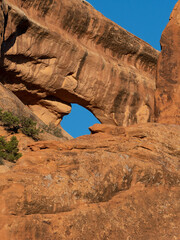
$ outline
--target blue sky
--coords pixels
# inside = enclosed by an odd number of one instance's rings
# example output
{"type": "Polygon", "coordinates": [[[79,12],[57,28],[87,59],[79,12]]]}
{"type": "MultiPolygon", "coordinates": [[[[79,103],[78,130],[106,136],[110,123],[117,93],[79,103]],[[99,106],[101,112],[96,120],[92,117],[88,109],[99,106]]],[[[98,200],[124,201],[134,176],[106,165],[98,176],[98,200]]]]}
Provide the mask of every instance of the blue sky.
{"type": "MultiPolygon", "coordinates": [[[[169,21],[169,17],[175,4],[176,4],[177,0],[110,0],[87,0],[91,5],[105,16],[115,22],[119,25],[140,38],[152,45],[155,49],[160,50],[160,39],[162,32],[169,21]]],[[[71,113],[63,118],[61,125],[68,133],[74,137],[77,137],[82,135],[89,134],[88,127],[99,121],[87,110],[75,104],[72,104],[72,109],[71,113]]]]}

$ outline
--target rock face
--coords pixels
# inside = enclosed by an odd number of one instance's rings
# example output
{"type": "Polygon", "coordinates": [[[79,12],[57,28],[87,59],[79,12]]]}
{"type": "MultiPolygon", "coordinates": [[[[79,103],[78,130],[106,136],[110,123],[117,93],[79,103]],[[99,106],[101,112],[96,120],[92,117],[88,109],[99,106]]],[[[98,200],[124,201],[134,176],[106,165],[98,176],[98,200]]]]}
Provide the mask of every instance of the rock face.
{"type": "Polygon", "coordinates": [[[32,111],[19,100],[11,91],[7,89],[0,83],[0,108],[4,110],[4,111],[8,111],[13,113],[15,115],[21,117],[19,116],[23,116],[26,117],[31,118],[35,121],[39,123],[37,124],[41,126],[45,125],[36,115],[32,113],[32,111]]]}
{"type": "MultiPolygon", "coordinates": [[[[178,117],[179,67],[179,47],[178,43],[179,19],[179,2],[172,14],[171,20],[163,34],[161,41],[162,49],[158,64],[156,97],[154,93],[156,88],[156,65],[158,52],[149,45],[107,19],[99,13],[86,1],[74,0],[43,0],[10,0],[0,2],[0,44],[1,49],[0,80],[9,90],[0,83],[0,107],[15,113],[42,119],[46,123],[52,122],[58,124],[61,118],[71,110],[71,103],[75,102],[91,110],[104,124],[96,124],[90,128],[92,134],[67,141],[42,141],[36,142],[20,133],[15,134],[19,141],[19,148],[23,156],[15,163],[4,162],[0,167],[0,238],[4,240],[108,240],[150,240],[154,239],[161,240],[179,239],[180,231],[178,226],[179,218],[179,189],[180,129],[178,117]],[[160,122],[177,124],[146,123],[155,119],[160,122]],[[154,96],[156,100],[156,107],[154,110],[154,96]],[[126,126],[137,122],[138,125],[126,126]]],[[[12,136],[0,126],[0,135],[12,136]]]]}
{"type": "Polygon", "coordinates": [[[0,176],[0,235],[3,240],[31,240],[60,239],[64,240],[81,239],[85,240],[98,239],[110,239],[114,240],[121,239],[156,239],[161,240],[178,239],[180,232],[178,225],[179,193],[178,189],[179,181],[178,163],[180,156],[180,126],[153,124],[152,123],[124,128],[120,127],[114,127],[99,125],[94,126],[90,129],[97,134],[84,136],[64,143],[56,142],[43,142],[31,143],[24,152],[22,157],[13,168],[1,167],[5,170],[0,176]]]}
{"type": "Polygon", "coordinates": [[[103,123],[108,123],[125,126],[137,123],[145,123],[154,119],[154,99],[156,68],[157,60],[159,53],[148,44],[125,30],[106,18],[85,1],[75,0],[42,1],[38,0],[4,0],[1,12],[1,21],[4,26],[1,30],[3,41],[1,45],[1,53],[2,57],[0,73],[2,82],[20,98],[22,102],[30,107],[41,119],[47,123],[51,122],[58,124],[63,116],[69,113],[71,109],[70,103],[77,103],[89,109],[103,123]]]}
{"type": "MultiPolygon", "coordinates": [[[[11,112],[16,116],[17,116],[21,118],[22,116],[25,117],[30,118],[35,122],[37,123],[37,127],[40,127],[41,129],[45,129],[46,124],[32,112],[30,108],[24,105],[11,91],[7,89],[0,83],[0,109],[11,112]]],[[[59,139],[51,134],[48,134],[45,130],[44,132],[40,134],[39,138],[42,140],[45,139],[54,140],[56,139],[57,140],[59,139]]],[[[65,130],[60,127],[59,127],[61,130],[62,136],[60,140],[64,139],[62,140],[72,139],[72,138],[65,130]]]]}
{"type": "Polygon", "coordinates": [[[158,62],[157,75],[157,80],[156,101],[156,114],[158,122],[180,124],[180,56],[180,43],[179,39],[180,33],[180,1],[178,1],[170,17],[170,21],[163,32],[161,39],[161,43],[162,49],[158,62]]]}

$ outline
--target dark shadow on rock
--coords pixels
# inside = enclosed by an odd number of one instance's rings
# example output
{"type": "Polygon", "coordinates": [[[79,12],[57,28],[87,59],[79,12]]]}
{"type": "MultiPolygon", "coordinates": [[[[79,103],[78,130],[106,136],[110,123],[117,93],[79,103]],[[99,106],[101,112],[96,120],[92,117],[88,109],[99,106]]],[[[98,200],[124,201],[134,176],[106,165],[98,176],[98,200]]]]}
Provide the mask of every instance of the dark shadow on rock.
{"type": "MultiPolygon", "coordinates": [[[[30,25],[30,23],[27,18],[23,18],[18,24],[16,28],[16,31],[11,34],[7,39],[3,41],[1,48],[1,63],[3,66],[4,58],[4,54],[12,47],[13,47],[16,41],[16,38],[21,35],[25,33],[26,33],[26,32],[30,25]]],[[[7,15],[5,20],[5,24],[4,28],[6,28],[8,17],[8,15],[7,15]]]]}

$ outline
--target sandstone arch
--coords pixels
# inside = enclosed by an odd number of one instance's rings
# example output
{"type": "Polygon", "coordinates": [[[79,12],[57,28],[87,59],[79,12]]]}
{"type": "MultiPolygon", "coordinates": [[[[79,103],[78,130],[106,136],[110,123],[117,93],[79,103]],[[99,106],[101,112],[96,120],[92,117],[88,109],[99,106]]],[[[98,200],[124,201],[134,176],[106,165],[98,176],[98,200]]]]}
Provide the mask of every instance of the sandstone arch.
{"type": "Polygon", "coordinates": [[[0,68],[1,82],[18,96],[22,102],[28,105],[43,121],[47,121],[48,117],[42,117],[49,115],[49,121],[59,124],[59,119],[70,111],[69,104],[73,102],[87,108],[103,123],[108,123],[127,126],[132,124],[153,121],[154,117],[154,98],[156,69],[156,65],[159,52],[152,48],[151,46],[103,16],[99,13],[90,5],[77,0],[45,1],[41,1],[37,0],[33,1],[10,0],[9,2],[4,1],[4,7],[1,11],[2,16],[5,12],[8,16],[8,20],[6,26],[2,17],[2,23],[5,27],[1,41],[7,46],[9,46],[12,33],[16,34],[16,38],[12,45],[5,52],[3,47],[1,51],[3,57],[0,68]],[[17,34],[17,27],[23,20],[26,24],[26,29],[21,34],[17,34]]]}

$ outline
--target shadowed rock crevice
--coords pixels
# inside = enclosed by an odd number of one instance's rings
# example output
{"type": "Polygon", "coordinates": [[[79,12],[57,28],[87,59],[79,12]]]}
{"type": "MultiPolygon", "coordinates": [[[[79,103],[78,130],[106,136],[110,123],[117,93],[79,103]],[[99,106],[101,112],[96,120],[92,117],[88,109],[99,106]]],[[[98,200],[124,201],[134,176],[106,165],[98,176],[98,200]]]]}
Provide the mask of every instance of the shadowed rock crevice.
{"type": "Polygon", "coordinates": [[[77,71],[76,78],[78,81],[79,77],[79,76],[84,65],[87,57],[88,56],[88,52],[85,52],[85,53],[81,60],[77,71]]]}
{"type": "Polygon", "coordinates": [[[17,64],[22,64],[24,63],[36,61],[35,60],[33,57],[27,56],[22,55],[24,54],[20,54],[16,55],[18,54],[12,55],[14,54],[8,54],[10,55],[6,55],[6,57],[8,60],[17,64]]]}
{"type": "MultiPolygon", "coordinates": [[[[30,24],[27,18],[23,18],[25,19],[21,19],[19,23],[17,24],[15,32],[11,33],[11,34],[8,38],[3,40],[1,47],[1,59],[2,57],[1,61],[2,59],[3,61],[4,55],[11,47],[13,47],[16,41],[17,37],[25,33],[26,33],[27,29],[29,28],[30,24]]],[[[6,28],[8,20],[8,13],[5,18],[5,21],[4,26],[6,30],[6,28]]],[[[4,29],[4,34],[5,32],[5,31],[4,29]]]]}

